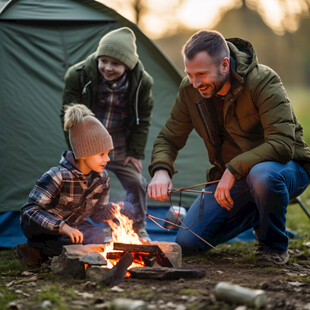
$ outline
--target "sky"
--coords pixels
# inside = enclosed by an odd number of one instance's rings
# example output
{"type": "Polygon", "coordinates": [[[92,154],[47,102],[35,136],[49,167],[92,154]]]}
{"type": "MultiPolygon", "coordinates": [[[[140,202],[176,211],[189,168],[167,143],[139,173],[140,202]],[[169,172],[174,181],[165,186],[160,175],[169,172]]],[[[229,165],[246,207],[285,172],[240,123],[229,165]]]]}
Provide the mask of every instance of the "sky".
{"type": "MultiPolygon", "coordinates": [[[[145,33],[153,39],[159,38],[166,33],[176,31],[178,26],[185,26],[193,29],[212,28],[219,20],[222,14],[235,7],[241,7],[241,0],[141,0],[146,9],[139,26],[145,33]]],[[[278,34],[283,34],[285,30],[292,32],[297,31],[299,24],[299,16],[307,11],[305,4],[308,0],[246,0],[249,7],[258,11],[262,16],[266,24],[274,30],[278,34]]],[[[129,20],[134,21],[134,14],[132,8],[132,0],[97,0],[112,8],[129,20]]]]}

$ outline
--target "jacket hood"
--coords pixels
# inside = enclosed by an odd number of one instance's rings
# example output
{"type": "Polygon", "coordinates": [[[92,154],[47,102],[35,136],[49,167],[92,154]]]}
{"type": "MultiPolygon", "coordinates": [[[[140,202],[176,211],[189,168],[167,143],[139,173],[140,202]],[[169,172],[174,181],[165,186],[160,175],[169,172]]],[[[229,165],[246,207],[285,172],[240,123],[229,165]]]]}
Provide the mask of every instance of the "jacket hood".
{"type": "Polygon", "coordinates": [[[75,159],[74,155],[72,151],[64,151],[61,156],[60,163],[59,161],[60,166],[62,166],[67,169],[71,171],[71,172],[75,171],[81,173],[76,166],[75,159]]]}
{"type": "Polygon", "coordinates": [[[246,76],[258,63],[258,61],[255,50],[251,43],[248,41],[243,39],[237,38],[228,38],[230,39],[226,39],[229,49],[230,49],[231,57],[235,59],[236,61],[236,72],[242,77],[246,76]]]}

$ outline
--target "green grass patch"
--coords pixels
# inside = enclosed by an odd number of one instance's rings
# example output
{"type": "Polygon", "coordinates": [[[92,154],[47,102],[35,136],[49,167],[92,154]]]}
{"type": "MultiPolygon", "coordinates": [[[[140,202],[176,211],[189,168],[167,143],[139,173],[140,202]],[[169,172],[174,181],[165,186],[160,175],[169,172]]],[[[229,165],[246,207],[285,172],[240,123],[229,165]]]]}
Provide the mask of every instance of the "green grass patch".
{"type": "Polygon", "coordinates": [[[147,295],[153,293],[153,290],[151,289],[146,289],[148,288],[144,289],[141,289],[137,290],[137,293],[141,295],[147,295]]]}
{"type": "Polygon", "coordinates": [[[193,289],[181,289],[180,292],[181,295],[184,295],[195,296],[199,295],[199,292],[197,290],[193,289]]]}
{"type": "Polygon", "coordinates": [[[57,284],[52,284],[54,285],[49,285],[45,286],[42,290],[42,292],[39,292],[37,296],[36,295],[36,300],[40,302],[41,303],[44,301],[50,301],[52,304],[52,309],[63,310],[64,310],[68,309],[68,305],[66,301],[67,297],[70,300],[77,298],[77,295],[72,288],[64,288],[57,284]]]}
{"type": "Polygon", "coordinates": [[[252,265],[256,263],[256,258],[252,251],[248,252],[244,254],[239,258],[238,257],[237,261],[239,264],[243,264],[252,265]]]}
{"type": "MultiPolygon", "coordinates": [[[[39,293],[38,297],[40,301],[49,300],[49,301],[57,303],[62,300],[62,296],[60,294],[59,284],[54,284],[49,286],[44,287],[44,289],[43,291],[39,293]]],[[[63,292],[62,293],[63,295],[63,292]]]]}
{"type": "Polygon", "coordinates": [[[8,275],[12,276],[16,275],[23,270],[18,258],[16,256],[15,249],[9,249],[7,250],[1,250],[0,253],[0,266],[1,274],[4,275],[8,275]]]}
{"type": "Polygon", "coordinates": [[[10,302],[16,299],[17,299],[17,297],[12,291],[5,287],[6,286],[2,283],[0,283],[0,309],[6,309],[6,305],[10,302]]]}
{"type": "Polygon", "coordinates": [[[310,90],[306,88],[291,87],[287,87],[287,92],[289,97],[295,113],[299,122],[302,126],[304,130],[304,138],[308,145],[310,145],[310,119],[309,106],[310,90]]]}
{"type": "MultiPolygon", "coordinates": [[[[286,226],[301,235],[303,239],[303,242],[308,241],[310,241],[310,220],[307,216],[303,210],[299,205],[294,203],[295,204],[291,204],[288,206],[287,215],[287,221],[286,226]]],[[[308,188],[305,193],[301,196],[308,209],[309,210],[310,210],[309,206],[305,202],[310,200],[307,198],[310,193],[310,189],[308,188]]]]}
{"type": "Polygon", "coordinates": [[[303,282],[310,283],[310,279],[308,275],[295,275],[297,276],[292,276],[292,280],[294,280],[303,282]]]}

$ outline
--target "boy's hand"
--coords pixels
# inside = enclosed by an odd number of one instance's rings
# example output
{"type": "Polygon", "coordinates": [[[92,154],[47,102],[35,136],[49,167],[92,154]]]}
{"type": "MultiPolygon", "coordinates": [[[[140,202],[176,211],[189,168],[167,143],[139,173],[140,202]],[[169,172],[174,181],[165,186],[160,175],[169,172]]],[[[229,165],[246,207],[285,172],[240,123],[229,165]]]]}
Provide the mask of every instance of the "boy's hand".
{"type": "Polygon", "coordinates": [[[83,234],[77,229],[71,227],[65,223],[62,227],[61,231],[59,232],[62,234],[69,236],[73,244],[74,243],[82,243],[83,241],[83,234]]]}
{"type": "Polygon", "coordinates": [[[135,157],[127,156],[124,162],[123,163],[124,166],[128,166],[127,165],[130,161],[132,164],[140,174],[142,171],[142,161],[139,159],[133,158],[135,157]]]}

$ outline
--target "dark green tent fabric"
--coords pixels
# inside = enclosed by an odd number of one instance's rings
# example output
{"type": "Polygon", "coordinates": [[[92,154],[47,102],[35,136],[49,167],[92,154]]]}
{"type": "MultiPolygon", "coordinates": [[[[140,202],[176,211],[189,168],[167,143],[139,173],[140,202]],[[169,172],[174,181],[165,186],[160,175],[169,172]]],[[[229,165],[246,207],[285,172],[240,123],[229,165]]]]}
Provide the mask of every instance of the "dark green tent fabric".
{"type": "MultiPolygon", "coordinates": [[[[152,124],[146,149],[143,173],[149,183],[150,179],[147,169],[150,162],[153,142],[167,118],[181,79],[180,75],[152,42],[135,25],[104,5],[95,1],[84,0],[18,0],[6,1],[0,0],[0,129],[0,212],[17,211],[25,202],[36,180],[51,167],[58,164],[62,151],[66,149],[66,145],[59,116],[62,102],[63,78],[67,68],[71,65],[83,59],[95,50],[101,37],[110,30],[123,26],[128,26],[136,33],[138,52],[146,70],[154,77],[154,106],[152,124]]],[[[174,187],[178,188],[204,182],[205,178],[205,170],[209,164],[207,154],[200,139],[196,134],[192,134],[186,147],[181,151],[175,167],[180,171],[173,179],[174,187]]],[[[119,181],[111,174],[111,200],[120,200],[125,196],[119,181]]],[[[183,194],[183,206],[188,207],[196,196],[192,194],[183,194]]],[[[162,203],[148,200],[149,205],[161,205],[162,203]]]]}

